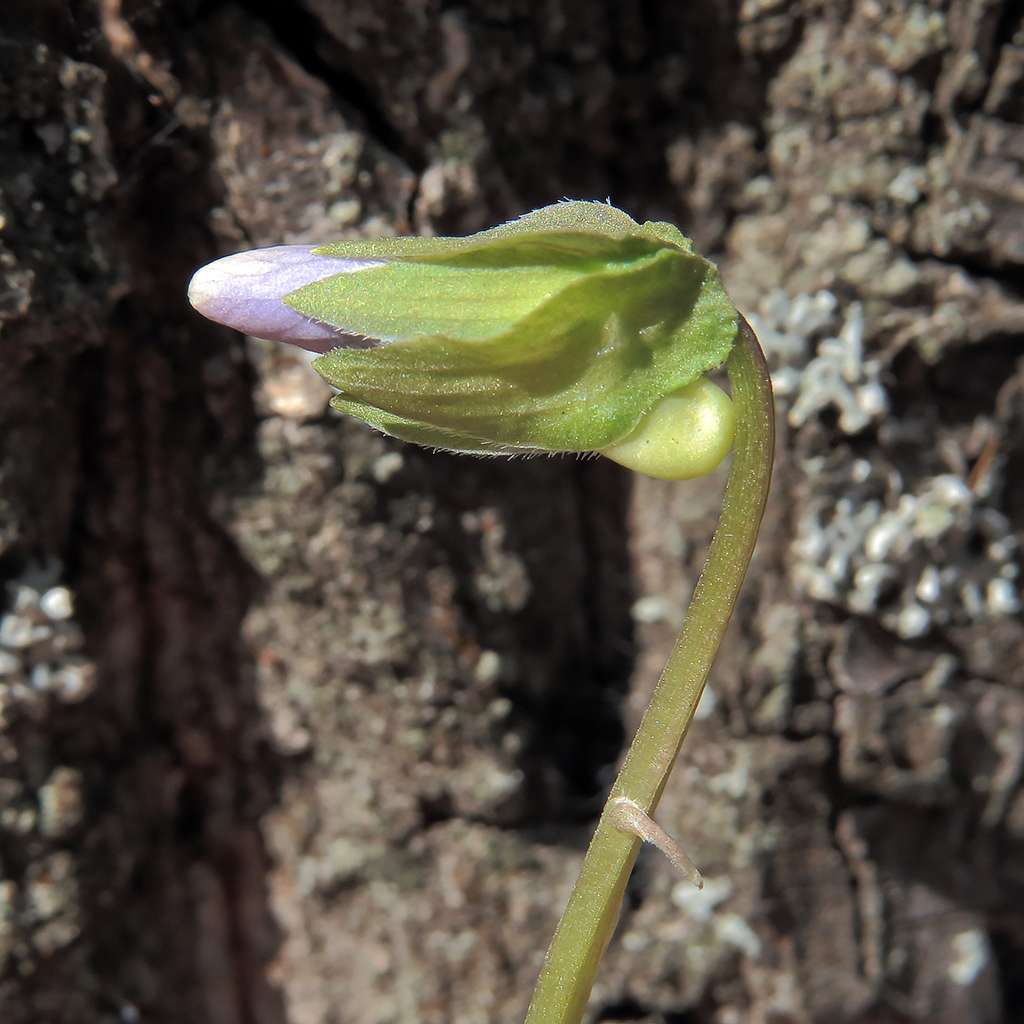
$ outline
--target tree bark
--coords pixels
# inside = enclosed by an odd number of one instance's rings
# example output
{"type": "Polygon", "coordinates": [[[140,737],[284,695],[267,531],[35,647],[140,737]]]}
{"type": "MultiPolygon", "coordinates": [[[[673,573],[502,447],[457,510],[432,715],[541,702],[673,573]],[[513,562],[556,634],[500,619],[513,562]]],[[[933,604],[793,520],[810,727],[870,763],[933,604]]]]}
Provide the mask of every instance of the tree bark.
{"type": "Polygon", "coordinates": [[[201,1024],[455,1024],[520,1020],[607,785],[668,652],[715,523],[723,476],[683,486],[638,478],[600,459],[476,460],[412,449],[330,412],[328,391],[300,354],[208,325],[185,302],[189,274],[215,256],[252,246],[398,232],[469,233],[565,196],[609,199],[638,219],[673,219],[717,262],[739,307],[755,317],[775,367],[781,423],[773,498],[743,599],[658,816],[709,880],[697,895],[656,855],[643,854],[589,1011],[591,1021],[1009,1024],[1024,1014],[1024,640],[1018,575],[1024,518],[1024,192],[1024,22],[1009,0],[547,3],[267,0],[9,1],[0,14],[0,650],[0,1016],[6,1022],[174,1021],[201,1024]]]}

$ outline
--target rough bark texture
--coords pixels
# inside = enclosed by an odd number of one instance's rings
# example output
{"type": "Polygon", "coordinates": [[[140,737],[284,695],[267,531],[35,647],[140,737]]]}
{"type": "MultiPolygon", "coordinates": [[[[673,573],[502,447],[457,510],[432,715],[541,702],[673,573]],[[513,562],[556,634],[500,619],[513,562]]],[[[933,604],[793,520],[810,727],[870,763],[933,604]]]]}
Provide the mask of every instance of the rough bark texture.
{"type": "Polygon", "coordinates": [[[520,1018],[610,774],[661,667],[714,526],[722,479],[686,486],[637,479],[600,460],[474,461],[409,449],[330,413],[327,391],[299,354],[237,337],[192,315],[183,297],[190,272],[213,256],[254,245],[390,232],[466,233],[564,196],[609,198],[638,218],[674,219],[720,262],[734,298],[759,321],[776,365],[782,423],[774,496],[746,593],[659,815],[709,879],[697,895],[658,856],[643,855],[590,1010],[591,1019],[730,1024],[1011,1024],[1024,1016],[1024,640],[1017,575],[1024,520],[1024,21],[1013,0],[695,0],[691,3],[386,0],[6,1],[0,13],[0,700],[0,1017],[6,1022],[187,1022],[191,1024],[511,1024],[520,1018]],[[786,299],[819,296],[813,324],[786,299]]]}

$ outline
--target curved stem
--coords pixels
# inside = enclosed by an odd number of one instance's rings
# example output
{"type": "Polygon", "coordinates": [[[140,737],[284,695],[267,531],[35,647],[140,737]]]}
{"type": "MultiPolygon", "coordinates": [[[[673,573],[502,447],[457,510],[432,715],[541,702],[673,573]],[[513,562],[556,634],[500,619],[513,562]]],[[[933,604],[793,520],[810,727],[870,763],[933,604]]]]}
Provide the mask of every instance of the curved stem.
{"type": "Polygon", "coordinates": [[[774,403],[764,355],[752,330],[741,315],[737,338],[726,364],[737,414],[733,458],[719,522],[680,634],[611,791],[569,901],[547,954],[527,1018],[527,1024],[579,1024],[590,994],[598,966],[616,924],[626,883],[641,844],[639,838],[615,829],[612,813],[613,801],[624,796],[649,814],[654,812],[695,711],[751,559],[767,497],[774,450],[774,403]]]}

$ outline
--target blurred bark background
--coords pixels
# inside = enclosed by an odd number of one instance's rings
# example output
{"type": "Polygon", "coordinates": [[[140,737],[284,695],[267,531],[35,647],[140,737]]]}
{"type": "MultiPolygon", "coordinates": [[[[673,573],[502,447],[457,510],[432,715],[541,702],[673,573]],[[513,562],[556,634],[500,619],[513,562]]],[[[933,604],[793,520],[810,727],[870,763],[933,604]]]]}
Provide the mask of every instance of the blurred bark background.
{"type": "Polygon", "coordinates": [[[244,1024],[511,1024],[519,1020],[614,766],[660,670],[713,529],[723,477],[679,486],[635,478],[602,460],[479,461],[409,449],[329,412],[326,391],[299,353],[243,339],[192,314],[184,297],[190,273],[210,258],[247,247],[355,234],[472,232],[563,197],[609,199],[638,219],[673,219],[719,262],[735,301],[758,320],[776,364],[782,425],[773,500],[746,593],[659,815],[709,879],[697,895],[657,856],[642,856],[590,1010],[590,1020],[712,1024],[1011,1024],[1024,1018],[1024,643],[1017,576],[1024,519],[1024,13],[1014,0],[616,0],[6,0],[0,9],[0,959],[0,1019],[21,1022],[244,1024]]]}

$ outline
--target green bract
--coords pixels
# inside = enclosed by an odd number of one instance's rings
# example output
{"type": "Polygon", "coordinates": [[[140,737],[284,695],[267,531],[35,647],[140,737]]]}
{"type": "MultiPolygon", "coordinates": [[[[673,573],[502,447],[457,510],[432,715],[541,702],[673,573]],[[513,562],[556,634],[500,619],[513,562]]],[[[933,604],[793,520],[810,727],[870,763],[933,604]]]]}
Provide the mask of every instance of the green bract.
{"type": "MultiPolygon", "coordinates": [[[[508,224],[464,238],[401,238],[343,241],[318,248],[315,254],[384,261],[380,266],[326,278],[287,294],[284,301],[297,312],[348,333],[383,342],[370,348],[338,348],[318,358],[313,365],[340,392],[331,404],[399,438],[454,451],[487,454],[533,451],[580,452],[605,449],[637,433],[660,402],[725,362],[737,332],[737,314],[712,263],[693,252],[688,240],[672,225],[653,221],[641,225],[610,205],[567,201],[541,209],[508,224]]],[[[707,472],[709,443],[720,462],[732,439],[731,408],[702,387],[683,392],[684,401],[704,403],[695,415],[707,425],[714,409],[720,421],[718,438],[703,437],[699,472],[707,472]]],[[[680,469],[655,475],[691,476],[682,439],[680,469]]],[[[689,412],[678,423],[695,419],[689,412]]]]}

